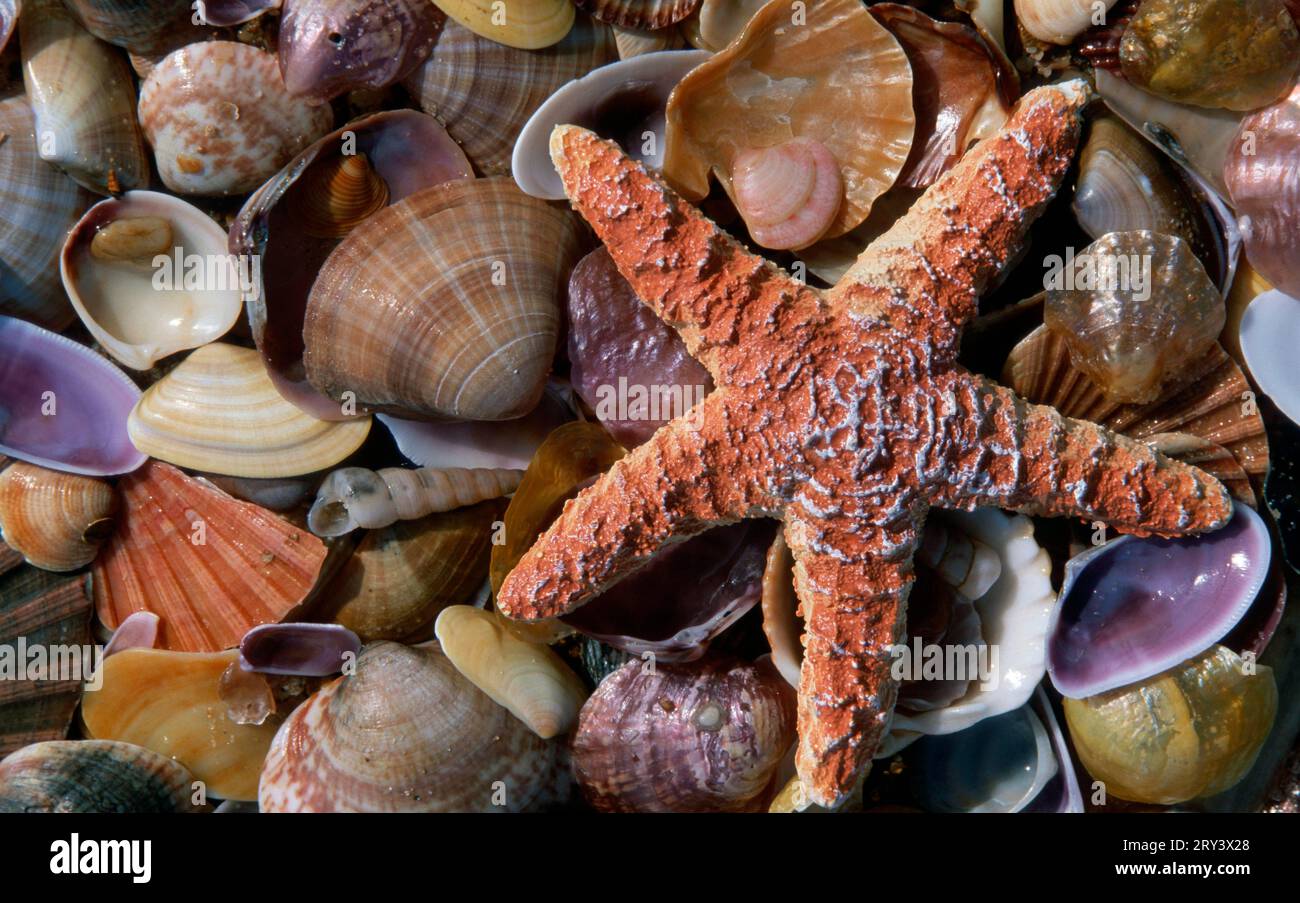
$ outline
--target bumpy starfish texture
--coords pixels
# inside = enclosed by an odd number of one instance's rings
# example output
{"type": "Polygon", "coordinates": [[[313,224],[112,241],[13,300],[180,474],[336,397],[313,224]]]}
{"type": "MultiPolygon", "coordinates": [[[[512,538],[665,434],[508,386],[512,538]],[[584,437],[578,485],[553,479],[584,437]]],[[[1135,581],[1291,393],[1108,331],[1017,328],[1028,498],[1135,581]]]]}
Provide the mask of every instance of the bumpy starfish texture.
{"type": "Polygon", "coordinates": [[[720,524],[752,517],[779,518],[796,559],[795,580],[806,630],[799,696],[798,772],[812,802],[831,807],[854,789],[886,730],[898,688],[890,675],[890,647],[905,639],[905,600],[913,579],[912,558],[928,508],[991,505],[1035,514],[1080,516],[1138,534],[1177,535],[1220,527],[1232,513],[1228,495],[1212,477],[1094,424],[1069,420],[963,368],[956,361],[962,326],[976,314],[979,293],[1017,251],[1028,225],[1057,190],[1077,143],[1086,88],[1075,81],[1029,92],[1001,132],[972,150],[868,250],[834,289],[820,293],[746,250],[610,143],[574,126],[558,127],[550,150],[571,202],[595,230],[642,301],[679,332],[718,385],[698,413],[670,422],[571,502],[505,581],[497,602],[507,616],[534,621],[570,612],[649,560],[659,549],[720,524]]]}

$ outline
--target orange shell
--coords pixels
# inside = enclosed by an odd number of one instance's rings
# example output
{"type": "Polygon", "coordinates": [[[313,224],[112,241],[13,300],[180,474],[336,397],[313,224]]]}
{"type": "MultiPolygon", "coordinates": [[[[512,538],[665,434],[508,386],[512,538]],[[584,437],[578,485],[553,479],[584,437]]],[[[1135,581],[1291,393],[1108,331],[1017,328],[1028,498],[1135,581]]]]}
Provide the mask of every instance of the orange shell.
{"type": "Polygon", "coordinates": [[[99,619],[111,630],[134,611],[152,611],[161,617],[158,648],[186,651],[217,651],[238,645],[246,631],[257,625],[282,621],[312,590],[326,558],[327,549],[318,538],[258,506],[238,500],[161,462],[151,461],[118,484],[122,499],[119,527],[94,564],[94,598],[99,619]]]}

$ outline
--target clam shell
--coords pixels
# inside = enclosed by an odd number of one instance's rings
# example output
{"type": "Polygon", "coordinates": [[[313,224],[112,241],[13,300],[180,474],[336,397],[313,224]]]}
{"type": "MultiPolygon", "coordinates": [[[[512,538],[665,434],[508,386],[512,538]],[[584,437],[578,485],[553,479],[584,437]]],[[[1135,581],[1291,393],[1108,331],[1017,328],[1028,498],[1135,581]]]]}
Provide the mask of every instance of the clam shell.
{"type": "Polygon", "coordinates": [[[507,420],[527,414],[539,402],[555,350],[565,281],[578,256],[581,232],[573,214],[524,195],[508,178],[452,182],[422,191],[376,214],[363,232],[353,232],[329,258],[312,288],[304,326],[304,364],[312,385],[335,400],[350,391],[359,403],[399,413],[473,420],[507,420]]]}
{"type": "Polygon", "coordinates": [[[1260,295],[1247,308],[1241,322],[1240,337],[1241,348],[1251,375],[1260,387],[1286,416],[1300,425],[1300,387],[1296,380],[1296,338],[1300,333],[1300,300],[1275,290],[1260,295]]]}
{"type": "Polygon", "coordinates": [[[494,522],[501,517],[503,504],[496,500],[368,532],[320,595],[321,610],[338,623],[356,632],[364,641],[428,639],[437,614],[448,605],[469,602],[475,597],[487,576],[494,522]]]}
{"type": "MultiPolygon", "coordinates": [[[[187,0],[66,0],[66,4],[87,30],[100,39],[135,53],[151,53],[173,41],[187,37],[197,40],[203,31],[192,20],[193,4],[187,0]]],[[[222,0],[218,0],[210,5],[219,6],[222,0]]]]}
{"type": "Polygon", "coordinates": [[[86,476],[62,473],[19,461],[0,472],[0,528],[7,544],[35,566],[50,571],[63,572],[75,570],[91,562],[97,554],[100,544],[112,530],[115,499],[113,487],[106,482],[86,476]]]}
{"type": "Polygon", "coordinates": [[[241,313],[242,302],[236,261],[226,253],[226,234],[217,223],[192,205],[166,194],[134,190],[121,197],[104,200],[92,207],[72,229],[61,253],[60,269],[63,283],[75,311],[96,341],[120,363],[137,370],[148,370],[161,358],[214,341],[232,328],[241,313]],[[163,219],[171,226],[167,250],[148,248],[137,259],[111,260],[98,258],[91,249],[95,237],[115,222],[138,217],[163,219]],[[204,277],[200,288],[186,289],[187,272],[197,272],[204,277]],[[201,261],[202,269],[190,268],[201,261]]]}
{"type": "Polygon", "coordinates": [[[0,0],[0,53],[4,50],[10,38],[18,19],[18,5],[17,0],[0,0]]]}
{"type": "Polygon", "coordinates": [[[26,98],[18,94],[0,101],[0,188],[0,206],[6,213],[0,220],[0,314],[17,316],[56,331],[65,327],[76,318],[58,278],[56,262],[68,230],[90,201],[91,195],[39,158],[34,119],[26,98]]]}
{"type": "Polygon", "coordinates": [[[763,577],[761,597],[762,627],[771,649],[771,660],[781,674],[792,687],[799,687],[803,651],[802,642],[803,622],[799,614],[799,603],[794,591],[793,556],[784,538],[784,531],[778,530],[767,555],[763,577]]]}
{"type": "Polygon", "coordinates": [[[332,682],[299,706],[282,726],[268,754],[257,794],[262,812],[521,811],[543,807],[559,800],[564,782],[558,762],[560,747],[542,740],[462,676],[435,644],[409,647],[383,641],[364,648],[356,663],[355,673],[332,682]]]}
{"type": "Polygon", "coordinates": [[[549,47],[559,42],[569,34],[575,22],[575,12],[572,4],[566,0],[513,0],[507,15],[500,15],[502,9],[489,0],[438,0],[438,7],[462,27],[493,42],[509,47],[534,50],[549,47]]]}
{"type": "Polygon", "coordinates": [[[744,29],[762,7],[767,4],[767,0],[702,0],[698,7],[696,17],[698,22],[697,35],[702,48],[716,53],[729,45],[744,29]]]}
{"type": "Polygon", "coordinates": [[[91,813],[168,813],[204,811],[193,803],[192,776],[183,766],[160,754],[133,744],[102,740],[35,742],[0,761],[0,812],[91,813]]]}
{"type": "MultiPolygon", "coordinates": [[[[1068,45],[1091,25],[1099,24],[1094,20],[1098,13],[1098,0],[1015,0],[1014,5],[1017,23],[1032,36],[1040,41],[1061,45],[1068,45]]],[[[1102,14],[1113,6],[1116,0],[1100,0],[1102,14]]]]}
{"type": "Polygon", "coordinates": [[[82,718],[88,734],[95,739],[120,741],[142,746],[178,762],[204,784],[206,794],[223,799],[255,800],[258,776],[268,748],[281,721],[273,716],[261,725],[239,724],[229,718],[219,690],[223,673],[232,666],[237,667],[239,651],[201,653],[128,648],[104,660],[100,690],[87,689],[82,706],[82,718]]]}
{"type": "Polygon", "coordinates": [[[283,399],[275,390],[256,351],[216,342],[198,349],[143,395],[129,416],[128,431],[135,446],[151,456],[179,466],[241,477],[268,478],[295,476],[327,469],[352,454],[366,440],[371,418],[333,423],[314,419],[283,399]]]}
{"type": "Polygon", "coordinates": [[[280,9],[282,5],[281,0],[205,0],[203,11],[204,24],[215,26],[232,26],[250,21],[269,11],[280,9]]]}
{"type": "Polygon", "coordinates": [[[1001,381],[1032,402],[1053,406],[1065,416],[1097,423],[1139,440],[1165,431],[1189,433],[1228,449],[1252,478],[1260,478],[1268,471],[1269,449],[1261,417],[1248,402],[1251,388],[1241,370],[1216,343],[1187,371],[1192,375],[1186,384],[1172,388],[1150,405],[1131,405],[1110,401],[1091,380],[1072,364],[1063,340],[1044,327],[1039,327],[1013,349],[1004,367],[1001,381]]]}
{"type": "Polygon", "coordinates": [[[268,674],[295,676],[329,676],[338,673],[354,663],[362,645],[356,634],[344,627],[332,624],[304,623],[263,624],[250,630],[240,642],[239,666],[242,670],[268,674]]]}
{"type": "Polygon", "coordinates": [[[775,791],[776,770],[795,740],[795,693],[770,665],[754,665],[722,656],[712,656],[687,664],[653,666],[637,660],[628,662],[604,680],[583,707],[573,746],[573,773],[589,803],[599,811],[614,812],[762,811],[775,791]]]}
{"type": "Polygon", "coordinates": [[[85,575],[63,577],[25,566],[0,574],[0,645],[16,650],[24,643],[29,648],[73,650],[74,655],[59,658],[70,667],[83,667],[82,673],[60,672],[57,679],[46,680],[16,679],[0,680],[0,756],[32,743],[65,738],[82,693],[82,680],[90,675],[85,672],[84,651],[91,642],[90,619],[90,578],[85,575]]]}
{"type": "Polygon", "coordinates": [[[625,60],[648,53],[681,48],[685,42],[679,31],[675,27],[654,31],[639,29],[630,29],[613,26],[615,40],[620,60],[625,60]]]}
{"type": "Polygon", "coordinates": [[[573,124],[590,129],[602,137],[618,141],[625,151],[654,170],[661,169],[665,144],[665,111],[670,93],[687,73],[710,57],[706,51],[667,51],[644,54],[603,66],[559,88],[540,105],[524,125],[514,146],[510,170],[522,190],[536,197],[552,200],[565,199],[564,187],[549,157],[550,134],[556,125],[573,124]],[[653,136],[653,153],[646,153],[648,132],[653,136]]]}
{"type": "Polygon", "coordinates": [[[160,619],[158,615],[148,611],[137,611],[126,617],[113,631],[111,636],[104,647],[104,657],[131,648],[155,648],[160,626],[160,619]]]}
{"type": "Polygon", "coordinates": [[[10,317],[0,317],[0,453],[53,469],[92,476],[123,474],[137,469],[146,458],[132,446],[126,430],[126,418],[140,395],[134,383],[112,364],[89,349],[62,336],[10,317]]]}
{"type": "Polygon", "coordinates": [[[496,175],[510,172],[512,150],[524,125],[545,100],[565,84],[617,59],[617,49],[610,27],[583,14],[561,42],[540,51],[518,50],[449,22],[439,38],[429,59],[404,82],[420,108],[439,119],[482,174],[496,175]]]}
{"type": "Polygon", "coordinates": [[[258,187],[305,147],[331,129],[333,114],[327,105],[315,106],[287,92],[274,56],[250,46],[226,41],[212,41],[188,45],[169,54],[153,69],[140,88],[139,120],[153,149],[160,176],[168,189],[181,194],[219,195],[240,194],[258,187]]]}
{"type": "Polygon", "coordinates": [[[1047,694],[1041,683],[1036,689],[1030,704],[1034,713],[1047,730],[1058,766],[1057,773],[1023,811],[1034,812],[1083,813],[1085,809],[1076,771],[1070,749],[1047,694]]]}
{"type": "Polygon", "coordinates": [[[331,420],[347,419],[336,403],[315,391],[307,382],[302,367],[302,323],[310,289],[328,255],[338,245],[338,238],[313,237],[308,214],[322,205],[312,198],[325,180],[314,177],[320,168],[331,169],[349,152],[364,157],[373,173],[383,182],[390,205],[416,191],[452,179],[473,177],[469,160],[437,121],[417,111],[395,110],[362,117],[320,139],[298,155],[248,199],[229,231],[230,253],[263,260],[264,266],[255,268],[253,290],[244,294],[249,323],[273,384],[286,399],[316,417],[331,420]]]}
{"type": "Polygon", "coordinates": [[[665,28],[681,21],[692,14],[700,4],[700,0],[574,0],[576,6],[601,21],[621,27],[653,30],[665,28]]]}
{"type": "Polygon", "coordinates": [[[134,84],[128,63],[121,51],[103,43],[84,30],[60,0],[26,0],[26,13],[20,24],[24,81],[35,119],[42,158],[89,190],[102,194],[148,185],[149,166],[135,114],[134,84]]]}
{"type": "Polygon", "coordinates": [[[262,509],[234,499],[164,463],[153,461],[118,485],[122,504],[118,530],[94,562],[96,611],[106,628],[115,628],[133,611],[152,611],[162,618],[158,644],[167,650],[214,651],[236,646],[252,626],[280,621],[308,597],[325,562],[326,548],[314,536],[262,509]]]}
{"type": "Polygon", "coordinates": [[[865,220],[874,201],[895,182],[908,156],[914,133],[911,67],[899,42],[856,0],[824,0],[808,8],[806,25],[790,28],[790,8],[777,2],[766,5],[751,21],[741,38],[687,75],[674,90],[668,104],[664,176],[688,200],[697,201],[708,195],[711,172],[734,200],[731,173],[732,160],[742,149],[770,147],[803,136],[825,144],[841,167],[845,199],[826,237],[840,236],[865,220]],[[859,125],[849,132],[841,128],[846,116],[859,125]]]}

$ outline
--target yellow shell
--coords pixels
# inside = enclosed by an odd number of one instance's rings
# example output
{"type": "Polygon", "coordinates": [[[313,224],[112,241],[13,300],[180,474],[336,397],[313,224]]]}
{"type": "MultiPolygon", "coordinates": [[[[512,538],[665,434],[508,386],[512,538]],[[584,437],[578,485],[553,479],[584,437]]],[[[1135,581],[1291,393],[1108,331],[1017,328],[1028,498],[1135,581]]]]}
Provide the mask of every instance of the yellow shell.
{"type": "Polygon", "coordinates": [[[36,567],[55,572],[72,571],[89,563],[95,558],[100,544],[112,530],[115,500],[113,487],[103,480],[51,470],[32,464],[18,461],[0,473],[0,529],[6,543],[36,567]]]}
{"type": "Polygon", "coordinates": [[[1235,652],[1217,645],[1173,669],[1142,682],[1081,700],[1064,699],[1064,711],[1078,756],[1091,775],[1105,784],[1107,793],[1126,800],[1168,805],[1220,792],[1236,784],[1250,768],[1271,729],[1277,708],[1277,688],[1270,668],[1256,665],[1254,674],[1243,673],[1245,663],[1235,652]]]}
{"type": "Polygon", "coordinates": [[[340,422],[318,421],[282,398],[271,382],[257,351],[215,342],[198,349],[144,393],[128,418],[128,433],[134,445],[143,453],[181,467],[239,477],[270,478],[293,476],[323,470],[346,458],[363,443],[371,426],[370,417],[340,422]]]}
{"type": "Polygon", "coordinates": [[[438,0],[437,6],[451,18],[476,34],[501,44],[520,49],[538,49],[548,47],[562,40],[572,27],[576,13],[575,6],[568,0],[513,0],[507,5],[488,0],[438,0]]]}

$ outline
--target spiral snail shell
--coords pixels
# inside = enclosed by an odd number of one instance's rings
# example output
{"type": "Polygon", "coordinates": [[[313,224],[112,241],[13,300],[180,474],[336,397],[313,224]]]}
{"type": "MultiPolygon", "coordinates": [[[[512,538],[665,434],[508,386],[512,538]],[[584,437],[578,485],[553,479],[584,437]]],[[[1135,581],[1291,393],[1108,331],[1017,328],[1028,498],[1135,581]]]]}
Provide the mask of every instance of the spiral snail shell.
{"type": "Polygon", "coordinates": [[[410,520],[476,503],[513,492],[523,474],[516,470],[480,468],[385,468],[378,471],[349,467],[337,470],[327,476],[308,515],[308,527],[319,536],[332,537],[343,535],[359,527],[373,529],[388,526],[400,520],[410,520]]]}

